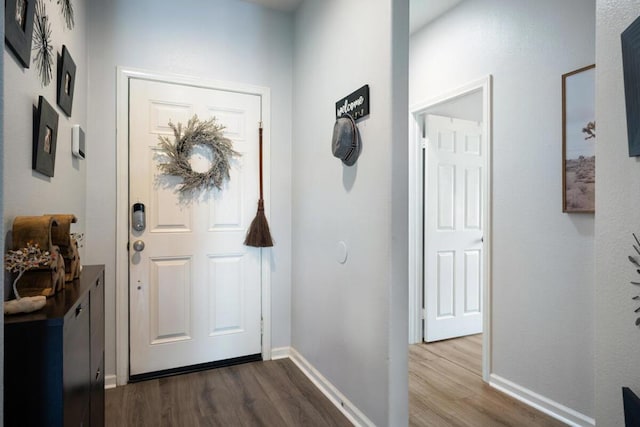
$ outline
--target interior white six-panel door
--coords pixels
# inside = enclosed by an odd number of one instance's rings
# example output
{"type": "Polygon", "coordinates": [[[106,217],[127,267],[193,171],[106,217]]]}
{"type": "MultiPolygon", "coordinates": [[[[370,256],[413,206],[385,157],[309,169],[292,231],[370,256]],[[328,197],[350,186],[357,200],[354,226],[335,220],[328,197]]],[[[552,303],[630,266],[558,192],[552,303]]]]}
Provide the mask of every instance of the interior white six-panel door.
{"type": "MultiPolygon", "coordinates": [[[[146,229],[140,233],[130,229],[130,243],[141,240],[146,244],[141,252],[130,250],[130,376],[261,353],[261,288],[260,253],[258,249],[245,247],[243,243],[246,231],[255,214],[258,197],[258,124],[260,120],[260,96],[160,82],[132,79],[130,83],[130,185],[129,190],[130,204],[145,203],[147,223],[146,229]],[[175,141],[168,122],[185,124],[195,113],[203,121],[213,116],[226,127],[225,135],[233,141],[234,149],[243,155],[233,162],[230,180],[221,191],[213,190],[194,197],[182,197],[175,191],[181,179],[158,174],[157,163],[163,159],[157,148],[159,135],[167,136],[175,141]]],[[[198,148],[193,151],[191,162],[195,170],[207,170],[212,154],[198,148]]]]}
{"type": "Polygon", "coordinates": [[[482,137],[481,124],[474,122],[428,114],[425,118],[427,141],[425,186],[425,215],[424,224],[425,236],[424,285],[425,305],[425,341],[429,342],[482,332],[482,286],[483,250],[482,209],[483,205],[482,182],[486,151],[482,137]]]}

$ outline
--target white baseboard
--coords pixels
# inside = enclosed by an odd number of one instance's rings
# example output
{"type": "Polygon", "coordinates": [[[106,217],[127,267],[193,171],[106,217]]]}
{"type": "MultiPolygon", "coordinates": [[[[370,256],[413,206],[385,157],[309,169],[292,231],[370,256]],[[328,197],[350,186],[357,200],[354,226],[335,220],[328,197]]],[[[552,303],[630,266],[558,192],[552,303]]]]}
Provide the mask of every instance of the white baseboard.
{"type": "Polygon", "coordinates": [[[556,419],[574,427],[591,427],[596,425],[595,420],[570,408],[503,378],[495,374],[491,374],[489,384],[493,387],[514,398],[556,419]]]}
{"type": "Polygon", "coordinates": [[[116,388],[117,383],[116,380],[116,375],[105,375],[105,389],[111,389],[116,388]]]}
{"type": "Polygon", "coordinates": [[[298,352],[293,348],[289,348],[289,357],[298,367],[312,382],[355,426],[375,427],[375,424],[370,420],[333,385],[298,352]]]}
{"type": "Polygon", "coordinates": [[[288,358],[290,357],[290,347],[281,347],[277,348],[272,348],[271,351],[271,360],[276,360],[288,358]]]}

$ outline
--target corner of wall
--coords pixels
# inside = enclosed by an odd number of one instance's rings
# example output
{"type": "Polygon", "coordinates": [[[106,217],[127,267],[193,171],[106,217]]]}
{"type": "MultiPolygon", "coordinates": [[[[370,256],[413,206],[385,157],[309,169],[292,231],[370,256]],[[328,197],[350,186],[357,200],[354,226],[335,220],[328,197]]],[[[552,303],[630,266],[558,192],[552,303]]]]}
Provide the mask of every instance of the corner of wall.
{"type": "Polygon", "coordinates": [[[388,425],[409,425],[408,347],[408,310],[408,292],[409,268],[408,264],[409,240],[408,232],[409,186],[408,170],[409,156],[408,150],[409,132],[408,127],[409,107],[409,10],[408,1],[394,0],[391,3],[391,35],[392,41],[391,64],[391,83],[392,123],[390,141],[393,147],[391,157],[392,178],[391,193],[391,240],[392,244],[391,259],[390,307],[389,346],[389,418],[388,425]]]}
{"type": "Polygon", "coordinates": [[[638,288],[628,283],[638,276],[627,258],[634,253],[632,233],[640,233],[640,198],[637,191],[640,186],[640,164],[637,157],[629,157],[621,40],[621,34],[640,14],[640,3],[636,0],[596,0],[596,111],[598,131],[596,181],[595,292],[595,416],[598,427],[619,426],[624,425],[624,414],[621,387],[626,386],[640,395],[640,377],[638,369],[638,355],[640,351],[640,331],[634,322],[638,316],[634,311],[639,305],[631,299],[638,294],[638,288]]]}
{"type": "MultiPolygon", "coordinates": [[[[5,245],[4,220],[4,191],[3,193],[4,183],[4,128],[0,125],[0,213],[2,213],[2,221],[0,221],[0,248],[4,249],[5,245]]],[[[4,396],[4,315],[0,321],[0,410],[0,414],[3,414],[4,396]]],[[[4,84],[0,88],[0,117],[4,117],[4,84]]],[[[4,40],[4,8],[0,8],[0,36],[4,40]]],[[[0,55],[0,80],[4,82],[4,55],[0,55]]],[[[0,289],[4,289],[4,274],[0,274],[0,289]]],[[[0,427],[3,425],[3,420],[0,420],[0,427]]]]}

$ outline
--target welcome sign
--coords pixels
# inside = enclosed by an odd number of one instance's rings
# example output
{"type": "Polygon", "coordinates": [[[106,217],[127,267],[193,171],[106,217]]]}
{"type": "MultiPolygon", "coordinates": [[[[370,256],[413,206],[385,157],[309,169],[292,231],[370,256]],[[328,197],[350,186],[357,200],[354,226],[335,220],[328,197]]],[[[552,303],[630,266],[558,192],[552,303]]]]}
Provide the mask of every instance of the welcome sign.
{"type": "Polygon", "coordinates": [[[340,117],[344,114],[349,114],[356,120],[360,119],[369,115],[370,100],[369,93],[369,86],[365,85],[344,98],[336,102],[336,118],[340,117]]]}

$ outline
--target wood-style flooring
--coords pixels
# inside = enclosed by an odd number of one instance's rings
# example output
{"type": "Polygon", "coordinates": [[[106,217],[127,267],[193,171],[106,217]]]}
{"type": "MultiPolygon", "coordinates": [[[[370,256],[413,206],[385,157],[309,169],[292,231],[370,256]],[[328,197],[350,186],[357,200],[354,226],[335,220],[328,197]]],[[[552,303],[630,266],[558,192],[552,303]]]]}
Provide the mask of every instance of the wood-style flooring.
{"type": "MultiPolygon", "coordinates": [[[[351,426],[349,422],[289,359],[275,361],[257,362],[131,384],[106,391],[106,425],[115,427],[140,426],[194,427],[201,426],[351,426]]],[[[411,345],[409,351],[410,426],[459,427],[485,427],[508,426],[527,427],[546,426],[555,427],[563,424],[492,388],[482,381],[481,372],[482,349],[481,334],[437,343],[411,345]]]]}
{"type": "Polygon", "coordinates": [[[106,425],[115,427],[138,426],[193,427],[202,426],[297,426],[352,426],[343,415],[309,380],[289,359],[275,361],[257,362],[130,384],[106,391],[106,425]]]}
{"type": "Polygon", "coordinates": [[[426,344],[417,344],[409,347],[409,376],[410,426],[463,427],[479,427],[512,426],[516,427],[557,426],[564,426],[564,424],[494,389],[482,381],[482,335],[466,337],[426,344]]]}

